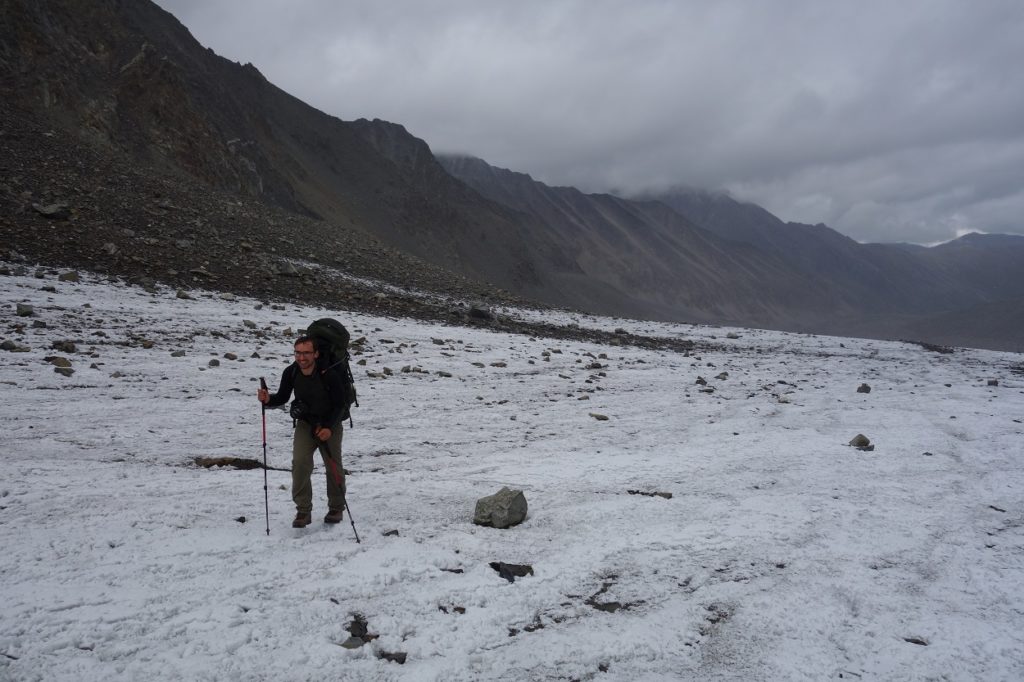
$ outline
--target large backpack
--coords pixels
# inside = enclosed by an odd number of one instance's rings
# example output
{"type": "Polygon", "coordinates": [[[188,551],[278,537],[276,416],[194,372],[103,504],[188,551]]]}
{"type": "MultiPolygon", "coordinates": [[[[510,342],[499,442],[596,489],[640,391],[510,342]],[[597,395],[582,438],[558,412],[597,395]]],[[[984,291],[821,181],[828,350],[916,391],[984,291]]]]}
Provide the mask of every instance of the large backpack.
{"type": "Polygon", "coordinates": [[[312,339],[319,354],[319,370],[322,375],[333,369],[341,377],[344,388],[344,398],[345,404],[342,419],[348,419],[352,425],[350,409],[352,405],[359,406],[352,373],[350,368],[348,347],[350,338],[348,330],[339,321],[329,318],[321,318],[309,325],[305,334],[312,339]]]}

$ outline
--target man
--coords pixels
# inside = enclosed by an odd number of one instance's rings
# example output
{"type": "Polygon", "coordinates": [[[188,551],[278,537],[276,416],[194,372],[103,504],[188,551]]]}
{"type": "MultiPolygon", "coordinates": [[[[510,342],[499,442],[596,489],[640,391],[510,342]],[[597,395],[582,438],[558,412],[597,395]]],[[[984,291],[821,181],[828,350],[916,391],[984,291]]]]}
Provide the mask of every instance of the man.
{"type": "Polygon", "coordinates": [[[330,369],[324,370],[318,364],[319,354],[311,338],[303,336],[294,342],[295,361],[284,370],[278,391],[272,395],[265,389],[258,389],[258,400],[267,407],[276,407],[287,403],[294,389],[296,399],[291,406],[291,415],[295,421],[293,443],[292,494],[297,512],[292,524],[293,528],[303,528],[311,523],[313,454],[318,449],[326,466],[328,512],[324,518],[324,523],[335,524],[342,520],[345,507],[345,479],[341,461],[342,417],[345,407],[343,382],[337,371],[330,369]]]}

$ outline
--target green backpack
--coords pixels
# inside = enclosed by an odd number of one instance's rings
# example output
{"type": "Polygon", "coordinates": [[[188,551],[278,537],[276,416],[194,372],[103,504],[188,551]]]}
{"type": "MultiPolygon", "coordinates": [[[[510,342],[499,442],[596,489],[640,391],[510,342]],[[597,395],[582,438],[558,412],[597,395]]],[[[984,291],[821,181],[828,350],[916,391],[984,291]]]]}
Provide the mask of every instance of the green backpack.
{"type": "Polygon", "coordinates": [[[313,339],[315,347],[319,354],[318,367],[321,375],[332,370],[337,371],[343,382],[345,404],[342,419],[348,419],[352,425],[350,406],[359,406],[353,377],[349,363],[349,347],[350,333],[340,322],[331,318],[320,318],[307,327],[306,335],[313,339]]]}

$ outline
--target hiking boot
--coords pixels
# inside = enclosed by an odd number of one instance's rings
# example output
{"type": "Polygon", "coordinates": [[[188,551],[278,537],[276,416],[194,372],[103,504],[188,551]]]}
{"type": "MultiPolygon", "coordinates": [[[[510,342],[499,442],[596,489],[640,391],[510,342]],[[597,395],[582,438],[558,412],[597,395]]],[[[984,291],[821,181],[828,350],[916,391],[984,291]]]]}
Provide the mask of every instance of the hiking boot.
{"type": "Polygon", "coordinates": [[[303,528],[311,523],[311,513],[307,512],[297,512],[296,516],[292,523],[292,528],[303,528]]]}
{"type": "Polygon", "coordinates": [[[324,516],[324,522],[330,524],[335,524],[341,522],[343,518],[343,509],[332,509],[324,516]]]}

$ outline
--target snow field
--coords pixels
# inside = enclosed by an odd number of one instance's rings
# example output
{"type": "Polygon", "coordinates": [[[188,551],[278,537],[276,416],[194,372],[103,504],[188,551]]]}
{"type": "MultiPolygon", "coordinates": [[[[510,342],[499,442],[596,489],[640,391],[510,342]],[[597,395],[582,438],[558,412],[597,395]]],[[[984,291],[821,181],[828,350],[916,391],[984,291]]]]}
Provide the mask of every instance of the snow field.
{"type": "MultiPolygon", "coordinates": [[[[542,314],[556,322],[666,336],[678,334],[705,344],[690,355],[523,336],[289,306],[282,310],[202,293],[190,301],[85,276],[82,283],[0,276],[6,336],[33,348],[27,353],[0,352],[3,385],[0,503],[0,678],[16,680],[247,680],[840,679],[1021,679],[1024,675],[1024,499],[1020,450],[1024,397],[1019,355],[972,350],[943,355],[902,343],[542,314]],[[362,543],[356,544],[348,519],[334,528],[319,523],[326,504],[321,466],[314,475],[314,525],[294,531],[288,472],[269,471],[270,536],[265,533],[263,471],[196,468],[195,456],[262,458],[261,415],[255,398],[258,376],[275,386],[289,358],[294,332],[324,314],[338,318],[368,342],[354,367],[360,402],[343,444],[351,507],[362,543]],[[523,525],[503,531],[472,525],[473,502],[505,485],[524,490],[531,510],[523,525]],[[357,612],[379,638],[356,650],[342,648],[357,612]],[[509,583],[488,566],[493,561],[533,565],[534,574],[509,583]],[[72,377],[56,375],[44,358],[55,354],[74,361],[72,377]],[[871,438],[876,451],[860,452],[846,444],[858,432],[871,438]],[[30,303],[37,316],[17,319],[14,303],[30,303]],[[51,342],[71,339],[77,353],[50,350],[51,342]],[[379,657],[384,652],[407,654],[404,666],[379,657]]],[[[282,410],[267,411],[268,465],[290,467],[291,422],[282,410]]]]}

